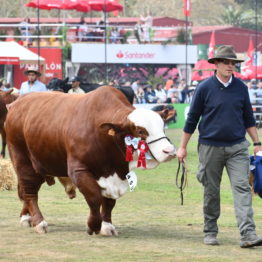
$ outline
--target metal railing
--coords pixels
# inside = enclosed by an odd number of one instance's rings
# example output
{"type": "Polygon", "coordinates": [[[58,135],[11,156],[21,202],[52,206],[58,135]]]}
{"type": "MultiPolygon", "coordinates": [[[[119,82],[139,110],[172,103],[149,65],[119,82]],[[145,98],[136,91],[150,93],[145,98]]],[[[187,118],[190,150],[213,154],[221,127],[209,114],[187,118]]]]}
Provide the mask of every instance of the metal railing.
{"type": "Polygon", "coordinates": [[[168,37],[168,35],[175,35],[177,31],[181,27],[154,27],[150,28],[150,32],[146,33],[150,35],[146,38],[145,33],[141,32],[139,33],[136,26],[127,26],[111,24],[105,25],[94,25],[86,24],[86,35],[80,35],[79,30],[83,24],[67,24],[63,23],[47,24],[27,24],[29,34],[16,33],[21,30],[21,27],[25,27],[25,25],[18,23],[20,24],[0,24],[0,30],[3,34],[0,34],[0,40],[12,39],[17,40],[21,39],[22,40],[46,40],[55,38],[63,43],[63,41],[76,42],[80,40],[84,42],[97,42],[111,42],[114,36],[110,35],[113,28],[119,32],[119,36],[115,37],[117,43],[122,43],[124,42],[129,44],[136,43],[161,43],[163,44],[169,40],[169,44],[174,42],[175,38],[173,37],[168,37]],[[61,33],[63,28],[66,32],[66,36],[65,33],[61,33]],[[137,34],[139,34],[140,39],[138,39],[137,34]],[[38,36],[38,30],[40,31],[38,36]]]}

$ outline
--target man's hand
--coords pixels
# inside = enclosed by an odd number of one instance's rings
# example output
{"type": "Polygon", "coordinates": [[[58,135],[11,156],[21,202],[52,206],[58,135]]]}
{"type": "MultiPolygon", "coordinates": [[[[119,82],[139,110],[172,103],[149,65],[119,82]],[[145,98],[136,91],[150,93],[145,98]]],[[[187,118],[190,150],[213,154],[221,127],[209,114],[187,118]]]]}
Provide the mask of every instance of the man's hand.
{"type": "Polygon", "coordinates": [[[187,151],[186,148],[180,147],[177,151],[176,155],[177,155],[178,160],[182,163],[183,161],[184,163],[187,155],[187,151]]]}

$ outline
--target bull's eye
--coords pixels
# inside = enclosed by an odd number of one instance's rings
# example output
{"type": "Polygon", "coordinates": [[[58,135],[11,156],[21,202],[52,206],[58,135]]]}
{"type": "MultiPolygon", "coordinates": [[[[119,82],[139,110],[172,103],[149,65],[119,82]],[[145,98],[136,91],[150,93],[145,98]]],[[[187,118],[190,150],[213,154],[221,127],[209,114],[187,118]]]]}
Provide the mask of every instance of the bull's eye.
{"type": "Polygon", "coordinates": [[[139,130],[138,134],[142,136],[145,135],[145,131],[144,133],[143,130],[139,130]]]}
{"type": "Polygon", "coordinates": [[[146,139],[149,134],[148,133],[146,129],[142,127],[138,127],[136,131],[138,136],[142,138],[142,139],[146,139]]]}

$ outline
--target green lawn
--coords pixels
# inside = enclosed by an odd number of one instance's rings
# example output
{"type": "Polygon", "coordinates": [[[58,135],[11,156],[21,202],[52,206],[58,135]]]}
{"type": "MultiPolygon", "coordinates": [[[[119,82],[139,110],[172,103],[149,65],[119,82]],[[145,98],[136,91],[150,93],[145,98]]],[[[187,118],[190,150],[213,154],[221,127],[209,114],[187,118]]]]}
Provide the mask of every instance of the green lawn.
{"type": "MultiPolygon", "coordinates": [[[[202,187],[195,178],[198,163],[196,150],[197,142],[197,135],[194,135],[189,143],[187,164],[188,168],[188,185],[185,191],[184,205],[180,206],[180,194],[175,185],[175,177],[178,163],[176,159],[171,162],[160,165],[157,169],[145,171],[137,171],[138,185],[135,192],[129,193],[119,199],[113,213],[113,222],[119,232],[119,237],[112,237],[90,236],[86,234],[85,229],[88,208],[81,194],[77,191],[77,198],[72,200],[68,199],[61,185],[57,183],[51,187],[44,185],[40,192],[39,201],[42,212],[49,225],[49,232],[44,235],[39,235],[31,228],[21,228],[19,224],[19,214],[21,207],[16,191],[0,191],[0,261],[23,261],[27,262],[36,261],[58,261],[79,262],[83,261],[108,262],[139,261],[143,262],[190,261],[218,261],[262,261],[262,248],[244,249],[239,248],[239,235],[234,214],[231,191],[226,172],[223,178],[221,195],[222,201],[222,210],[219,222],[220,233],[219,234],[220,246],[206,246],[202,243],[203,239],[202,228],[203,224],[202,209],[202,187]]],[[[255,195],[253,204],[258,234],[262,235],[262,200],[255,195]]],[[[178,145],[182,130],[167,130],[168,134],[174,143],[178,145]]]]}

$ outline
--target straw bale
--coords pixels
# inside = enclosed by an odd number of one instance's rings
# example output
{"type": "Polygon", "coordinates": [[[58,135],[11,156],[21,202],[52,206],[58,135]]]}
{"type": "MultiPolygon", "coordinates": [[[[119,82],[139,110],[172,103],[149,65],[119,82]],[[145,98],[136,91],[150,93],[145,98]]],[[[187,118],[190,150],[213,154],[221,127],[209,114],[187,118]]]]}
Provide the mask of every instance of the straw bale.
{"type": "Polygon", "coordinates": [[[0,159],[0,190],[11,190],[16,189],[17,183],[17,178],[14,169],[12,165],[11,160],[4,159],[0,159]]]}

